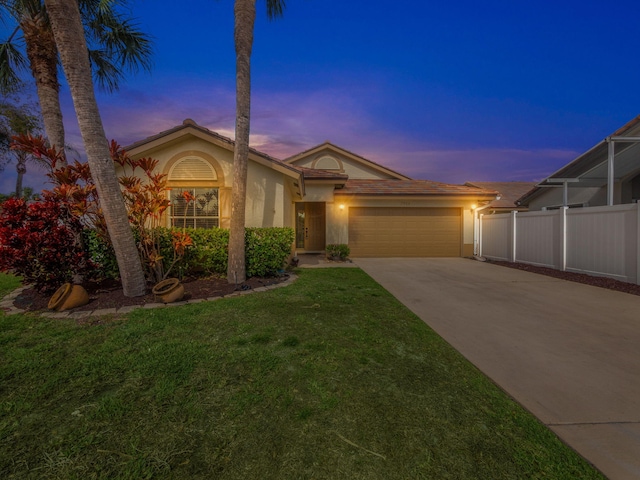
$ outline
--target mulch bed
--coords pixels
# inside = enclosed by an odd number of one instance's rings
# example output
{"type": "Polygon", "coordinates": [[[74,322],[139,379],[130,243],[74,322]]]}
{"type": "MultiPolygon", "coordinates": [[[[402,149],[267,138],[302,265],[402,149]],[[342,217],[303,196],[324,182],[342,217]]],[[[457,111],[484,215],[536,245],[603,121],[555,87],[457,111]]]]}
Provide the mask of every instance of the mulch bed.
{"type": "MultiPolygon", "coordinates": [[[[185,290],[184,300],[217,297],[222,297],[239,290],[248,290],[280,283],[289,279],[288,274],[278,277],[271,277],[265,278],[253,277],[238,286],[228,283],[226,279],[217,277],[203,278],[190,278],[182,280],[185,290]]],[[[89,295],[90,300],[87,305],[73,309],[74,312],[89,311],[110,308],[118,308],[126,306],[142,306],[149,303],[158,303],[150,289],[145,296],[137,297],[125,297],[120,282],[111,281],[99,283],[89,282],[83,284],[89,295]]],[[[41,294],[33,288],[27,288],[14,301],[14,306],[27,311],[37,311],[46,310],[52,294],[41,294]]]]}
{"type": "Polygon", "coordinates": [[[640,285],[619,281],[611,278],[594,276],[580,273],[561,271],[545,267],[537,266],[521,263],[516,263],[488,260],[486,262],[498,265],[544,275],[561,279],[622,292],[640,296],[640,285]]]}

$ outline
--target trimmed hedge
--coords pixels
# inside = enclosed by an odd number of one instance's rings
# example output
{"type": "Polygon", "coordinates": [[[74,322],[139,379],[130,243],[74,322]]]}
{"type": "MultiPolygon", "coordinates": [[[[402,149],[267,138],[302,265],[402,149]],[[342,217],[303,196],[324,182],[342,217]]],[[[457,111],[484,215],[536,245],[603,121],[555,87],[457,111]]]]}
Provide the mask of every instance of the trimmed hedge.
{"type": "Polygon", "coordinates": [[[274,228],[247,228],[245,234],[246,273],[248,277],[258,276],[262,277],[274,275],[284,268],[286,260],[290,255],[295,236],[294,230],[288,227],[280,228],[272,227],[274,228]]]}
{"type": "MultiPolygon", "coordinates": [[[[182,277],[186,275],[204,276],[213,275],[226,275],[228,262],[228,253],[229,231],[225,229],[188,229],[176,229],[185,232],[191,237],[193,245],[186,248],[184,257],[175,264],[172,271],[173,276],[182,277]]],[[[290,255],[295,236],[293,228],[271,227],[273,228],[247,228],[245,235],[245,248],[247,277],[259,276],[264,277],[278,274],[285,266],[286,261],[290,255]]],[[[116,278],[118,273],[115,255],[105,242],[99,239],[95,233],[87,232],[86,237],[89,256],[99,267],[101,276],[105,278],[116,278]]],[[[157,233],[160,237],[161,251],[165,264],[165,268],[168,268],[173,259],[173,248],[171,242],[171,233],[172,229],[161,227],[157,233]]]]}

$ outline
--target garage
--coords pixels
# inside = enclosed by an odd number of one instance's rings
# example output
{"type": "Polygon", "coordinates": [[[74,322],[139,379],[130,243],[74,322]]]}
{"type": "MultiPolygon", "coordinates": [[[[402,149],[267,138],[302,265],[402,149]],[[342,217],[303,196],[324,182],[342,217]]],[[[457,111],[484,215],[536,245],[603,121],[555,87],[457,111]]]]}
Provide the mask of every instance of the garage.
{"type": "Polygon", "coordinates": [[[349,244],[352,257],[461,257],[462,233],[461,208],[432,207],[416,208],[388,207],[350,207],[349,212],[349,244]]]}

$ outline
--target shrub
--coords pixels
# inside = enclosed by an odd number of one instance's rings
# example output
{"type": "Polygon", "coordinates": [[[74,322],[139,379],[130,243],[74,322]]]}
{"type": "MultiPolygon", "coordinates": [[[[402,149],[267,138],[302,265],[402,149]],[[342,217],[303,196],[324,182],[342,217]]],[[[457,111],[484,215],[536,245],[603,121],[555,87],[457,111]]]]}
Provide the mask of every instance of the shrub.
{"type": "Polygon", "coordinates": [[[38,290],[45,292],[55,291],[60,285],[71,280],[74,275],[89,273],[93,266],[81,245],[82,224],[70,213],[69,205],[64,202],[53,200],[51,196],[45,194],[45,199],[27,204],[23,199],[11,198],[3,203],[0,215],[0,271],[11,271],[23,277],[26,283],[33,283],[38,290]]]}
{"type": "Polygon", "coordinates": [[[95,229],[86,229],[83,231],[84,247],[89,257],[95,268],[91,276],[95,279],[119,279],[119,270],[114,250],[110,242],[95,229]]]}
{"type": "Polygon", "coordinates": [[[229,231],[226,229],[193,229],[189,228],[185,230],[192,240],[192,245],[187,251],[182,262],[178,267],[182,273],[211,275],[214,274],[225,274],[227,270],[229,231]]]}
{"type": "Polygon", "coordinates": [[[257,276],[268,276],[277,274],[284,266],[287,259],[290,255],[295,236],[294,229],[286,227],[280,228],[274,227],[272,228],[246,228],[245,237],[246,272],[248,277],[257,276]]]}
{"type": "Polygon", "coordinates": [[[326,254],[328,259],[338,260],[343,261],[347,259],[350,253],[350,249],[347,244],[328,244],[326,247],[326,254]]]}

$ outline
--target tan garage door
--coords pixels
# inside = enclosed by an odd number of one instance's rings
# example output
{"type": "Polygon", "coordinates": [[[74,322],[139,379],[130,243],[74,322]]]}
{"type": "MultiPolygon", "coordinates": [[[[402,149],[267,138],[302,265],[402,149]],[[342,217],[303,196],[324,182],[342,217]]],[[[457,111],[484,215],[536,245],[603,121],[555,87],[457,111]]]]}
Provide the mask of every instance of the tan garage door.
{"type": "Polygon", "coordinates": [[[461,256],[461,208],[398,208],[352,207],[349,210],[349,244],[352,257],[387,257],[391,256],[406,257],[438,257],[461,256]]]}

